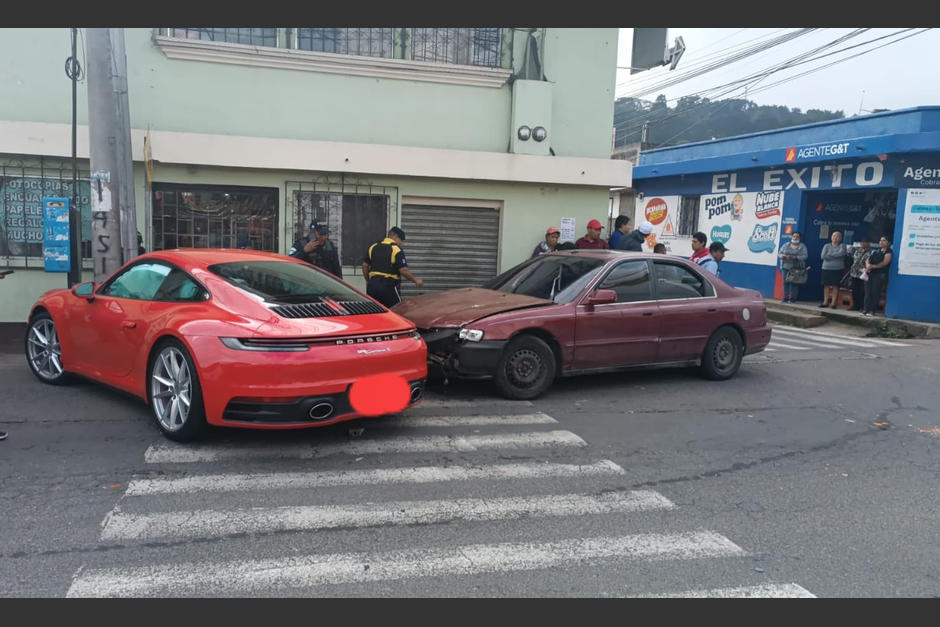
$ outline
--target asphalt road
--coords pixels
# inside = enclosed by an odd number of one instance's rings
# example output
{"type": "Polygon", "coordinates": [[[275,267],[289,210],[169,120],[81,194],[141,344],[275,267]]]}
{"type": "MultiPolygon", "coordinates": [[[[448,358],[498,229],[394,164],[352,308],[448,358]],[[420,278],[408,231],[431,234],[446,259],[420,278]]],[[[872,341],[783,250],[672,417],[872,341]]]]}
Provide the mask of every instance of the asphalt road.
{"type": "Polygon", "coordinates": [[[274,433],[221,429],[199,446],[178,446],[163,439],[142,402],[84,380],[62,388],[42,385],[32,377],[21,354],[0,354],[0,428],[11,434],[0,446],[0,596],[506,596],[599,597],[667,595],[706,596],[931,597],[940,595],[940,390],[940,342],[928,340],[871,340],[781,328],[768,351],[748,358],[736,378],[726,382],[708,382],[689,369],[662,369],[562,379],[546,396],[530,403],[502,401],[488,382],[465,382],[432,386],[425,404],[400,418],[384,418],[319,429],[274,433]],[[349,434],[349,427],[365,427],[359,438],[349,434]]]}

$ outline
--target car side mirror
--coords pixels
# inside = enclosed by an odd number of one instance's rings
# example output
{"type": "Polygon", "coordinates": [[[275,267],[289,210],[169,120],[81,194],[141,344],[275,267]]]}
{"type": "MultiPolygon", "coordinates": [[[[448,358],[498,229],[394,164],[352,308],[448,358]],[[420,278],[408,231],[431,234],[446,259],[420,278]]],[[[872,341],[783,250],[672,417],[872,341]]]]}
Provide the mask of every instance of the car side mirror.
{"type": "Polygon", "coordinates": [[[94,294],[95,284],[93,281],[76,284],[72,289],[72,292],[75,296],[84,298],[89,302],[93,302],[95,298],[94,294]]]}
{"type": "Polygon", "coordinates": [[[617,295],[614,290],[604,289],[598,289],[588,297],[587,304],[592,305],[610,304],[617,302],[617,295]]]}

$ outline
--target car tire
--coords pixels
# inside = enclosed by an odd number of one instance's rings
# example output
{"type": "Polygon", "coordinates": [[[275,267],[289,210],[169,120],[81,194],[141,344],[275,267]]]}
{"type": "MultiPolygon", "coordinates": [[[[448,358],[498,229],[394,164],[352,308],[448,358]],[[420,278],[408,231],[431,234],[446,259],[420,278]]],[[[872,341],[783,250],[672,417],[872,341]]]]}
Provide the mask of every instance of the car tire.
{"type": "Polygon", "coordinates": [[[510,341],[500,357],[494,379],[498,389],[504,397],[515,400],[526,400],[538,397],[544,393],[555,379],[556,367],[555,355],[547,343],[540,338],[530,335],[521,335],[510,341]]]}
{"type": "Polygon", "coordinates": [[[64,369],[61,359],[61,349],[56,325],[49,313],[42,311],[31,317],[25,337],[25,349],[28,365],[33,374],[43,383],[54,385],[60,385],[65,383],[70,379],[69,374],[64,369]]]}
{"type": "Polygon", "coordinates": [[[163,339],[154,349],[147,369],[147,399],[155,422],[166,438],[184,443],[203,437],[208,429],[200,383],[196,366],[185,346],[178,340],[171,338],[163,339]]]}
{"type": "Polygon", "coordinates": [[[727,380],[736,374],[742,362],[744,350],[742,339],[738,332],[733,328],[725,326],[718,329],[711,335],[702,354],[701,365],[702,374],[707,378],[713,380],[727,380]]]}

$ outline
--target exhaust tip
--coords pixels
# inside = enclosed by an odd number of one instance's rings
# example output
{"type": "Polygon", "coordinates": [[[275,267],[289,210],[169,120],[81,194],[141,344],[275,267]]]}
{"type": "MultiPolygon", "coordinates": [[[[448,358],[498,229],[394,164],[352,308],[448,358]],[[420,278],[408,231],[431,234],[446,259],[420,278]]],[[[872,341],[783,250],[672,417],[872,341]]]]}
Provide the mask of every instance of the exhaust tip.
{"type": "Polygon", "coordinates": [[[315,420],[321,420],[330,417],[334,411],[334,406],[328,402],[321,402],[316,404],[309,410],[308,415],[315,420]]]}
{"type": "Polygon", "coordinates": [[[410,403],[414,403],[421,399],[423,395],[423,388],[419,385],[415,385],[417,386],[412,387],[410,397],[410,403]]]}

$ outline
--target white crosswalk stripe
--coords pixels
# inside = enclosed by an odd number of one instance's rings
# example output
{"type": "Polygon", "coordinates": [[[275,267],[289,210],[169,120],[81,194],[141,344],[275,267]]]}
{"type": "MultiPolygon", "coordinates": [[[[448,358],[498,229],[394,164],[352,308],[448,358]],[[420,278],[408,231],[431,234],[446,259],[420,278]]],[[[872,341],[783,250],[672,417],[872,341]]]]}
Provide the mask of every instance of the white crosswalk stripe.
{"type": "Polygon", "coordinates": [[[773,325],[774,332],[781,331],[785,333],[798,333],[802,335],[817,336],[828,339],[837,339],[868,343],[877,345],[895,347],[907,347],[912,344],[893,340],[887,340],[879,338],[861,337],[846,336],[839,334],[817,331],[810,329],[795,329],[791,327],[785,327],[778,325],[773,325]]]}
{"type": "Polygon", "coordinates": [[[491,521],[524,517],[599,514],[675,508],[669,500],[653,491],[633,491],[625,493],[616,492],[599,495],[566,494],[531,497],[477,499],[470,498],[438,501],[384,502],[376,504],[358,504],[338,506],[306,506],[224,511],[203,510],[141,515],[113,512],[106,521],[101,536],[103,540],[151,539],[170,536],[190,538],[249,533],[397,525],[429,524],[456,521],[491,521]]]}
{"type": "MultiPolygon", "coordinates": [[[[584,455],[589,443],[569,430],[515,431],[530,425],[557,425],[557,419],[542,412],[488,411],[482,401],[466,413],[423,415],[421,409],[379,419],[382,429],[368,429],[369,438],[319,444],[316,439],[251,444],[212,442],[191,446],[165,442],[151,445],[144,454],[145,464],[183,464],[134,479],[103,521],[99,541],[117,543],[116,552],[137,545],[164,544],[169,554],[185,556],[180,561],[158,559],[146,565],[82,567],[73,577],[67,597],[265,595],[320,586],[583,567],[632,560],[655,562],[745,557],[748,553],[725,536],[706,528],[690,532],[595,536],[523,541],[459,542],[462,526],[499,523],[523,528],[546,529],[536,520],[561,521],[572,517],[613,516],[660,516],[678,509],[673,501],[653,489],[629,489],[624,468],[608,458],[578,463],[540,459],[536,456],[584,455]],[[196,560],[175,545],[282,533],[351,535],[356,529],[369,530],[377,547],[394,529],[409,530],[433,525],[453,525],[444,546],[405,545],[399,551],[289,554],[275,558],[248,552],[244,560],[221,557],[196,560]],[[364,468],[342,467],[375,453],[383,462],[416,452],[460,456],[460,463],[364,468]],[[203,465],[265,463],[264,470],[202,473],[203,465]],[[297,459],[316,466],[304,471],[271,472],[270,463],[294,466],[297,459]],[[449,433],[398,435],[396,430],[447,429],[449,433]],[[419,498],[399,496],[421,486],[425,491],[419,498]],[[524,456],[523,461],[504,461],[506,455],[524,456]],[[350,488],[323,495],[322,488],[350,488]],[[539,482],[550,482],[551,492],[537,487],[539,482]]],[[[786,597],[813,595],[796,584],[747,585],[665,594],[669,596],[786,597]]]]}
{"type": "Polygon", "coordinates": [[[771,341],[766,350],[791,350],[800,351],[824,349],[843,351],[855,349],[866,349],[866,351],[883,347],[909,347],[913,344],[865,337],[854,337],[780,325],[772,325],[771,341]]]}
{"type": "Polygon", "coordinates": [[[355,455],[430,452],[467,452],[485,449],[517,449],[565,446],[583,447],[588,445],[583,439],[569,431],[558,430],[544,432],[450,436],[395,437],[382,440],[327,444],[316,446],[304,443],[282,444],[262,447],[232,446],[213,444],[194,446],[171,444],[151,445],[145,453],[145,463],[182,463],[209,462],[229,459],[242,460],[254,458],[289,458],[310,459],[339,454],[355,455]]]}
{"type": "Polygon", "coordinates": [[[431,466],[403,468],[301,473],[272,473],[204,475],[175,478],[156,478],[131,481],[126,490],[126,496],[142,496],[158,494],[178,494],[208,492],[228,492],[254,490],[307,489],[336,486],[381,485],[404,483],[425,483],[482,480],[522,479],[611,475],[623,475],[625,470],[611,460],[602,460],[596,463],[579,465],[546,462],[486,465],[478,467],[458,466],[431,466]]]}
{"type": "Polygon", "coordinates": [[[558,421],[546,414],[540,412],[532,414],[510,415],[481,415],[459,416],[422,416],[406,415],[383,418],[381,422],[383,426],[407,427],[464,426],[511,425],[544,424],[554,424],[558,421]]]}
{"type": "Polygon", "coordinates": [[[262,560],[154,565],[136,568],[94,569],[82,572],[74,580],[66,596],[75,597],[173,596],[198,590],[211,590],[217,594],[263,589],[298,588],[327,584],[396,580],[420,577],[433,577],[533,570],[587,563],[595,560],[612,558],[653,560],[740,557],[748,555],[743,549],[720,534],[707,532],[632,535],[617,537],[582,538],[550,543],[505,543],[468,545],[447,549],[421,549],[394,553],[313,555],[262,560]]]}
{"type": "Polygon", "coordinates": [[[698,590],[676,593],[652,594],[647,596],[654,598],[815,598],[817,597],[797,584],[789,583],[785,584],[766,584],[751,586],[706,590],[698,590]]]}
{"type": "Polygon", "coordinates": [[[481,406],[506,406],[533,407],[533,402],[526,400],[512,400],[495,397],[460,399],[438,398],[434,398],[426,397],[420,407],[443,408],[477,408],[481,406]]]}

